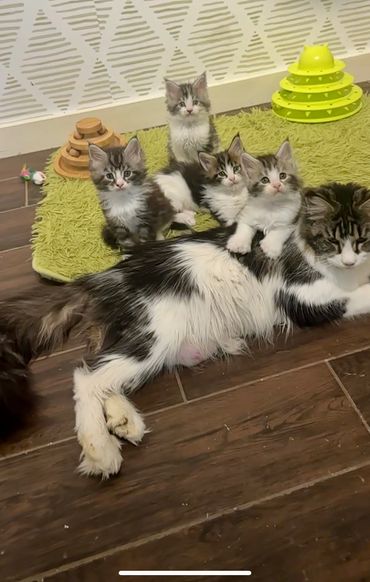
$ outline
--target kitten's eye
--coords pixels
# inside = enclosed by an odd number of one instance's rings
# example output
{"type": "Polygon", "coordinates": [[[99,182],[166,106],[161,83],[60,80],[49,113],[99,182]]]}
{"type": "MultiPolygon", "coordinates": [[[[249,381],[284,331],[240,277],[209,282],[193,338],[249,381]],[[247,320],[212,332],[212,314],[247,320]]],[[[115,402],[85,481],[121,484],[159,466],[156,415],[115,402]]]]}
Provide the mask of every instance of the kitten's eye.
{"type": "Polygon", "coordinates": [[[218,176],[223,177],[225,177],[227,175],[225,171],[222,171],[218,173],[218,176]]]}
{"type": "Polygon", "coordinates": [[[266,177],[263,177],[261,178],[261,182],[264,184],[266,184],[270,182],[269,178],[265,176],[266,177]]]}
{"type": "Polygon", "coordinates": [[[130,170],[125,170],[123,174],[124,178],[130,177],[129,176],[133,173],[130,170]]]}
{"type": "Polygon", "coordinates": [[[180,101],[179,104],[180,107],[185,107],[185,102],[184,101],[180,101]]]}
{"type": "Polygon", "coordinates": [[[200,102],[196,99],[193,100],[193,105],[198,105],[199,103],[200,102]]]}
{"type": "Polygon", "coordinates": [[[110,172],[106,174],[106,178],[110,180],[114,180],[114,176],[113,173],[110,172]]]}
{"type": "Polygon", "coordinates": [[[240,165],[234,165],[233,168],[234,172],[239,172],[240,170],[240,165]]]}
{"type": "Polygon", "coordinates": [[[333,237],[329,238],[328,237],[327,241],[338,246],[340,246],[340,241],[337,239],[333,237]]]}
{"type": "Polygon", "coordinates": [[[367,239],[363,237],[359,237],[356,241],[358,244],[362,244],[368,241],[367,240],[367,239]]]}
{"type": "Polygon", "coordinates": [[[279,179],[281,180],[285,180],[287,178],[287,174],[283,172],[282,171],[279,175],[279,179]]]}

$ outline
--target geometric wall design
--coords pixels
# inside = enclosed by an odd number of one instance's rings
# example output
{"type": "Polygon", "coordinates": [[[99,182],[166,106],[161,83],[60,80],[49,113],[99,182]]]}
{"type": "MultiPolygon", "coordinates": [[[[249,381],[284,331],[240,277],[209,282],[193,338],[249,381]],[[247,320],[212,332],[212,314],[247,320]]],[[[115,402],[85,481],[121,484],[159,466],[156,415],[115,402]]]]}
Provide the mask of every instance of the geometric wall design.
{"type": "Polygon", "coordinates": [[[206,70],[211,84],[245,78],[283,69],[298,56],[304,44],[327,42],[337,57],[370,52],[370,13],[369,0],[0,0],[0,125],[26,119],[81,110],[118,101],[131,101],[163,94],[163,77],[168,76],[180,81],[191,78],[206,70]]]}

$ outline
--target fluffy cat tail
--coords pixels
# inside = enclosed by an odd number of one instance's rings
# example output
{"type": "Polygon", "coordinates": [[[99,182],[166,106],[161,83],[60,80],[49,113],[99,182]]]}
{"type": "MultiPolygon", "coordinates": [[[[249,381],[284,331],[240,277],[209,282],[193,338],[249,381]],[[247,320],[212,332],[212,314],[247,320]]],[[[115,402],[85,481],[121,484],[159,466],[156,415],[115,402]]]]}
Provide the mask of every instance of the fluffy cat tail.
{"type": "Polygon", "coordinates": [[[45,352],[50,353],[66,341],[71,331],[81,320],[87,304],[87,296],[80,287],[68,285],[64,287],[48,288],[43,291],[37,290],[37,296],[25,299],[20,297],[7,301],[0,302],[0,437],[5,436],[25,423],[36,400],[30,385],[30,373],[28,367],[30,361],[45,352]]]}

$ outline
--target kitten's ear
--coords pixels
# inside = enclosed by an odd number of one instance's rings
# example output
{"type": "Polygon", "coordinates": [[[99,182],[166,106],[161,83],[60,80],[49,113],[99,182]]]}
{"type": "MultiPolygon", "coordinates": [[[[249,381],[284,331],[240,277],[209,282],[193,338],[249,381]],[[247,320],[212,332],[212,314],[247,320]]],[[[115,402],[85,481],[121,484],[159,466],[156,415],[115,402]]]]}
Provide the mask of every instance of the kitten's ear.
{"type": "Polygon", "coordinates": [[[201,98],[206,99],[208,98],[208,94],[207,81],[206,72],[203,72],[200,76],[196,78],[192,85],[195,94],[201,98]]]}
{"type": "Polygon", "coordinates": [[[353,204],[360,210],[364,212],[370,216],[370,192],[367,188],[363,187],[358,187],[360,188],[356,189],[353,195],[353,204]]]}
{"type": "Polygon", "coordinates": [[[95,168],[101,168],[103,169],[106,165],[108,161],[108,155],[103,149],[98,146],[94,144],[88,143],[88,151],[89,155],[90,165],[95,168]]]}
{"type": "Polygon", "coordinates": [[[293,154],[292,148],[288,138],[281,144],[276,156],[291,172],[295,172],[297,169],[293,154]]]}
{"type": "Polygon", "coordinates": [[[209,174],[215,174],[217,169],[217,161],[216,157],[212,155],[205,152],[199,152],[198,154],[198,158],[201,165],[204,170],[209,174]]]}
{"type": "Polygon", "coordinates": [[[232,157],[239,158],[244,151],[244,147],[241,139],[239,133],[234,136],[234,137],[228,149],[228,154],[232,157]]]}
{"type": "Polygon", "coordinates": [[[335,211],[335,209],[331,203],[323,197],[319,191],[313,190],[306,190],[304,193],[303,202],[303,206],[305,210],[305,213],[309,220],[315,221],[319,221],[324,219],[335,211]]]}
{"type": "Polygon", "coordinates": [[[124,153],[124,159],[126,163],[130,166],[139,166],[144,164],[144,154],[141,148],[139,141],[137,137],[132,137],[129,141],[125,148],[124,153]]]}
{"type": "Polygon", "coordinates": [[[252,179],[259,170],[260,166],[260,161],[256,158],[250,154],[246,152],[241,153],[241,165],[243,169],[243,170],[247,176],[248,177],[252,179]]]}
{"type": "Polygon", "coordinates": [[[167,100],[171,103],[177,103],[179,100],[181,96],[181,87],[176,83],[166,78],[164,79],[165,83],[166,93],[167,100]]]}

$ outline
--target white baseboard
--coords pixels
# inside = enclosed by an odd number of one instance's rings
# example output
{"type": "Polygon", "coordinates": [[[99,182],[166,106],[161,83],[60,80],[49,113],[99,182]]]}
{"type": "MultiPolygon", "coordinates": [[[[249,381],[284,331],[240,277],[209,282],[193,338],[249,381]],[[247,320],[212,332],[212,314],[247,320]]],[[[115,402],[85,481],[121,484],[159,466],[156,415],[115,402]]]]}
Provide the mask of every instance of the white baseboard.
{"type": "MultiPolygon", "coordinates": [[[[166,112],[163,95],[129,103],[127,102],[116,103],[78,112],[21,121],[10,125],[0,125],[0,158],[56,147],[65,143],[75,124],[80,118],[94,116],[101,118],[104,124],[120,133],[166,124],[166,112]]],[[[227,82],[209,87],[213,113],[218,113],[255,105],[270,102],[272,93],[278,89],[279,82],[286,74],[286,70],[247,78],[242,80],[227,82]]],[[[346,58],[346,68],[355,78],[356,82],[370,81],[370,53],[361,55],[350,56],[346,58]]]]}

